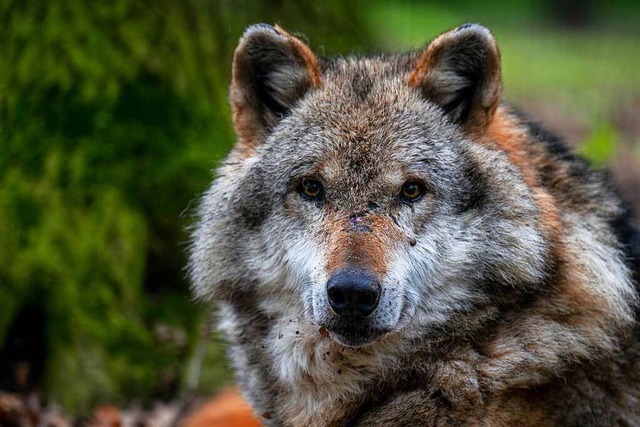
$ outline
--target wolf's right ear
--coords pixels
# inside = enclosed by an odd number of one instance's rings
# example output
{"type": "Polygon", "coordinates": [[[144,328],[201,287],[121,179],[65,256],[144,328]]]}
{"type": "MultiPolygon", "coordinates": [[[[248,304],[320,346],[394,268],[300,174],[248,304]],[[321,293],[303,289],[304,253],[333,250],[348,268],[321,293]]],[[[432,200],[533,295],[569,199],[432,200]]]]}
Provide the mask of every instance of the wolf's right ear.
{"type": "Polygon", "coordinates": [[[321,81],[317,60],[310,48],[297,38],[289,34],[278,26],[274,27],[266,24],[259,24],[249,27],[244,33],[234,54],[230,97],[233,110],[234,125],[239,138],[238,143],[249,151],[261,144],[269,129],[275,126],[287,113],[292,106],[309,90],[321,86],[321,81]]]}

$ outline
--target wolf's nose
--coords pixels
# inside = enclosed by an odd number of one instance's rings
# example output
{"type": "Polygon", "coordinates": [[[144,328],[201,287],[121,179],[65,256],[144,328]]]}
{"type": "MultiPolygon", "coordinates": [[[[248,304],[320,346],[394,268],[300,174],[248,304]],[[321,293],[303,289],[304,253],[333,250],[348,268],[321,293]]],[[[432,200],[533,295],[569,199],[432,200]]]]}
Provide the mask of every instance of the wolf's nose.
{"type": "Polygon", "coordinates": [[[340,316],[356,318],[364,318],[374,312],[378,305],[380,293],[380,284],[374,275],[363,269],[351,268],[345,268],[334,273],[329,280],[327,284],[327,292],[330,305],[334,312],[340,316]]]}

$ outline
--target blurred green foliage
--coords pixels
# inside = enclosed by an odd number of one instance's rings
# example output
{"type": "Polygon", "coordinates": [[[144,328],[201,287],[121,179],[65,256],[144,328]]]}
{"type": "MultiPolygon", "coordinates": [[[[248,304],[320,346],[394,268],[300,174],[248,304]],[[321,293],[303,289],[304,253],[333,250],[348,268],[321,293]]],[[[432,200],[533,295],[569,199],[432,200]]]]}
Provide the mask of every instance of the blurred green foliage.
{"type": "MultiPolygon", "coordinates": [[[[99,402],[123,403],[177,395],[202,355],[205,361],[198,378],[203,391],[211,392],[229,381],[220,346],[215,340],[203,355],[200,332],[208,317],[207,308],[192,304],[183,271],[190,205],[207,186],[212,168],[234,141],[227,98],[232,52],[245,27],[256,22],[278,23],[296,33],[304,34],[318,53],[326,55],[384,48],[395,50],[419,46],[438,33],[463,22],[474,21],[490,25],[502,44],[508,92],[522,97],[566,93],[567,103],[578,98],[580,106],[611,104],[637,91],[640,80],[633,78],[640,67],[634,3],[623,0],[619,9],[592,4],[591,12],[632,29],[632,33],[608,37],[543,30],[533,37],[530,30],[551,16],[548,2],[471,2],[345,2],[338,0],[319,2],[232,0],[135,0],[89,1],[3,0],[0,4],[0,279],[0,348],[5,345],[20,313],[30,306],[44,313],[44,375],[38,380],[48,398],[58,401],[69,411],[80,414],[99,402]]],[[[595,159],[608,159],[613,134],[605,124],[594,132],[584,151],[595,159]]]]}
{"type": "Polygon", "coordinates": [[[378,1],[372,3],[370,15],[375,26],[386,30],[374,34],[376,43],[392,50],[421,46],[435,36],[464,22],[479,22],[488,27],[497,38],[501,52],[505,95],[511,100],[536,98],[555,105],[558,109],[575,110],[591,119],[600,120],[602,112],[632,101],[640,90],[640,80],[637,75],[640,64],[640,27],[636,24],[640,17],[640,4],[629,1],[605,2],[585,2],[566,0],[556,2],[546,1],[523,1],[506,3],[501,0],[477,2],[456,0],[448,2],[425,2],[400,1],[390,6],[388,2],[378,1]],[[586,22],[574,28],[568,22],[561,27],[557,21],[563,18],[558,10],[563,3],[572,4],[577,14],[582,9],[586,22]]]}
{"type": "MultiPolygon", "coordinates": [[[[278,22],[322,41],[326,53],[363,46],[368,37],[355,11],[332,0],[319,5],[288,2],[169,0],[66,1],[62,2],[8,0],[0,3],[0,200],[0,344],[4,340],[18,313],[28,306],[44,311],[46,348],[43,384],[46,395],[76,413],[85,411],[98,402],[124,403],[134,398],[168,397],[177,392],[207,313],[189,300],[184,274],[187,217],[181,214],[210,181],[210,170],[233,142],[227,98],[230,64],[235,43],[246,26],[259,21],[278,22]]],[[[201,375],[210,392],[223,383],[227,375],[219,349],[212,348],[206,360],[213,365],[201,375]]]]}
{"type": "Polygon", "coordinates": [[[604,122],[594,129],[579,148],[580,153],[589,159],[596,167],[603,167],[614,158],[616,152],[616,148],[620,142],[620,137],[617,131],[610,123],[604,122]]]}

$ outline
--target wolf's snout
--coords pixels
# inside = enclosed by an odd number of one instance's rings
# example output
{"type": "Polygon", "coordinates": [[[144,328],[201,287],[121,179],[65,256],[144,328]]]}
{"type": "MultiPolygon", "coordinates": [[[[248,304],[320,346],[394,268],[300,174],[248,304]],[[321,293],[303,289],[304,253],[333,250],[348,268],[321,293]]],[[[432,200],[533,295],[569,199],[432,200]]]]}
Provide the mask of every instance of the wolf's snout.
{"type": "Polygon", "coordinates": [[[374,275],[363,269],[346,268],[338,271],[332,275],[327,284],[327,292],[330,305],[334,312],[340,316],[354,318],[363,318],[368,316],[374,312],[378,305],[380,294],[380,284],[374,275]]]}

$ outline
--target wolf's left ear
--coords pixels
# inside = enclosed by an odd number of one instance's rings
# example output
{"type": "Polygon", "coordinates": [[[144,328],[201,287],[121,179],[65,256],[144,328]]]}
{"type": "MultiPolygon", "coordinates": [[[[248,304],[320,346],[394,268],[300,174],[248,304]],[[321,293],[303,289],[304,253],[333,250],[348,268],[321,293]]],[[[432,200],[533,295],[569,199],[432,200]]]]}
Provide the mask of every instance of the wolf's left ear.
{"type": "Polygon", "coordinates": [[[502,87],[500,73],[500,54],[495,40],[489,30],[477,24],[465,24],[438,37],[427,46],[417,62],[408,79],[410,85],[420,88],[427,98],[441,107],[452,119],[470,133],[482,132],[490,122],[499,103],[502,87]]]}
{"type": "Polygon", "coordinates": [[[300,40],[277,26],[258,24],[248,28],[243,35],[235,52],[233,62],[231,91],[230,95],[233,112],[234,125],[239,138],[238,144],[250,150],[260,144],[270,129],[277,124],[306,92],[315,87],[319,87],[321,83],[317,60],[311,49],[300,40]]]}

